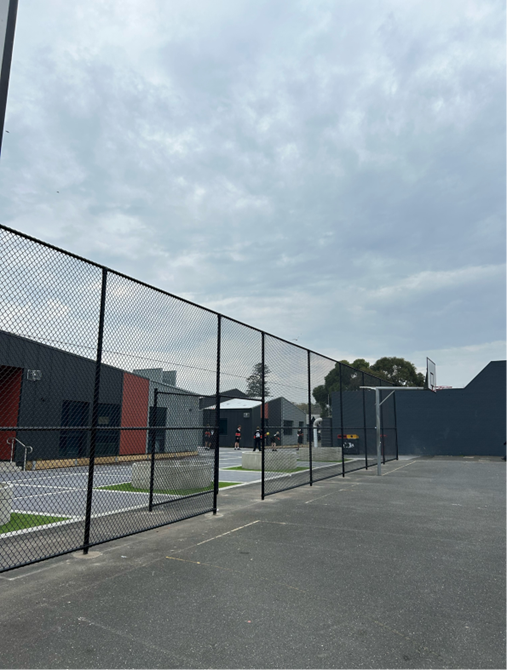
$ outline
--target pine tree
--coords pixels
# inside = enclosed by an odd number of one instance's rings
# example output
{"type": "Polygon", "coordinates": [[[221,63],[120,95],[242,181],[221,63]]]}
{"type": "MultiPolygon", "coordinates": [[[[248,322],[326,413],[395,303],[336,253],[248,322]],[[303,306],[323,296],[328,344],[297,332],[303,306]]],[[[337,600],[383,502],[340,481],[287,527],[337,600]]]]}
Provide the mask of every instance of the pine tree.
{"type": "MultiPolygon", "coordinates": [[[[262,397],[262,363],[258,363],[253,366],[252,374],[247,379],[247,385],[246,394],[251,397],[260,398],[262,397]]],[[[270,373],[268,366],[264,364],[264,394],[266,398],[270,395],[270,391],[265,380],[270,373]]]]}

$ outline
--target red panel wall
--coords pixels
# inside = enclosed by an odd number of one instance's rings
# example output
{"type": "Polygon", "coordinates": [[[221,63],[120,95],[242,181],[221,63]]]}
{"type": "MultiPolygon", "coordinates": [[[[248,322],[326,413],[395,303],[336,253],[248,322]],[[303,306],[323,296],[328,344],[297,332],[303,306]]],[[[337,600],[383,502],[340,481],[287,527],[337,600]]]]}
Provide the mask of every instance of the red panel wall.
{"type": "MultiPolygon", "coordinates": [[[[20,399],[22,377],[23,369],[6,366],[0,366],[0,426],[16,426],[18,422],[18,418],[20,399]]],[[[11,448],[7,443],[7,439],[17,436],[15,431],[0,431],[0,460],[10,460],[11,448]]]]}
{"type": "MultiPolygon", "coordinates": [[[[148,422],[149,386],[149,380],[130,373],[125,372],[123,378],[123,395],[121,421],[121,427],[147,426],[148,422]]],[[[121,431],[120,440],[120,455],[129,454],[144,454],[146,451],[146,430],[142,431],[121,431]]]]}

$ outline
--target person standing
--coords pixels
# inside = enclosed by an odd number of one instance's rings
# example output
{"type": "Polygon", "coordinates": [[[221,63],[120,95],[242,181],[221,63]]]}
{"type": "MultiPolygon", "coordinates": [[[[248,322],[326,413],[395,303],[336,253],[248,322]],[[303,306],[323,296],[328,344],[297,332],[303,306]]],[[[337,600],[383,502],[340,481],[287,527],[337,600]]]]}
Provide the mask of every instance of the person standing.
{"type": "Polygon", "coordinates": [[[261,450],[261,444],[262,434],[259,426],[258,425],[254,433],[254,444],[253,451],[255,452],[258,447],[259,453],[261,450]]]}
{"type": "Polygon", "coordinates": [[[277,443],[277,441],[279,437],[279,433],[278,431],[274,433],[273,433],[271,437],[271,445],[272,451],[276,451],[277,443]]]}
{"type": "Polygon", "coordinates": [[[301,428],[299,428],[297,432],[297,437],[298,447],[302,446],[303,442],[303,429],[301,428]]]}
{"type": "Polygon", "coordinates": [[[239,425],[236,430],[235,435],[235,440],[234,447],[235,451],[240,449],[241,431],[241,425],[239,425]]]}
{"type": "Polygon", "coordinates": [[[205,450],[209,450],[210,446],[211,436],[211,430],[209,424],[206,427],[204,434],[205,450]]]}

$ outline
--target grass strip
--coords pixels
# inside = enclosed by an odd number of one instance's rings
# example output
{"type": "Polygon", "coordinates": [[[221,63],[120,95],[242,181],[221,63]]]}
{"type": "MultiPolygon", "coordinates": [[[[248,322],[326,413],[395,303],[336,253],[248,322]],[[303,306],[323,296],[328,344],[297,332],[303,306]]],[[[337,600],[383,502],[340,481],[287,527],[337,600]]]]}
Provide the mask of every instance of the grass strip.
{"type": "Polygon", "coordinates": [[[32,514],[13,512],[11,514],[10,521],[0,527],[0,534],[53,523],[66,520],[69,517],[56,517],[36,514],[32,514]]]}
{"type": "MultiPolygon", "coordinates": [[[[315,467],[316,463],[325,465],[326,464],[333,464],[342,463],[342,460],[336,460],[322,461],[318,461],[314,459],[312,459],[312,463],[315,467]]],[[[345,462],[352,459],[344,459],[345,462]]],[[[297,459],[302,461],[304,459],[297,459]]]]}
{"type": "MultiPolygon", "coordinates": [[[[183,495],[188,495],[196,493],[204,492],[213,490],[213,486],[212,484],[206,487],[187,489],[164,489],[162,490],[154,489],[154,494],[183,495]]],[[[97,490],[105,490],[129,492],[140,493],[149,493],[149,489],[143,488],[134,488],[131,483],[128,482],[119,484],[99,487],[96,487],[97,490]]],[[[239,483],[233,482],[219,482],[219,488],[225,488],[225,487],[237,485],[239,483]]]]}
{"type": "MultiPolygon", "coordinates": [[[[294,469],[281,469],[273,470],[266,468],[265,470],[266,472],[281,473],[290,473],[300,471],[309,470],[309,467],[297,467],[294,469]]],[[[250,469],[244,468],[241,466],[234,466],[232,467],[224,468],[224,470],[231,470],[249,472],[261,472],[261,470],[250,469]]]]}

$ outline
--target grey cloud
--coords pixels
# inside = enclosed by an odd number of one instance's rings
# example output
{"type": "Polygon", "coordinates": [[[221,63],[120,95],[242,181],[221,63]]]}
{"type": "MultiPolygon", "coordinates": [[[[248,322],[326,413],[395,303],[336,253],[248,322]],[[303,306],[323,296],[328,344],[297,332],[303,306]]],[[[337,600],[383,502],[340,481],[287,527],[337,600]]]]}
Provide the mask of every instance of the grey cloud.
{"type": "Polygon", "coordinates": [[[13,131],[3,149],[0,193],[3,221],[204,304],[231,307],[229,313],[288,337],[300,335],[310,347],[348,351],[375,359],[391,347],[412,351],[500,340],[504,335],[502,266],[504,261],[505,95],[504,36],[499,27],[504,11],[500,3],[387,3],[366,14],[358,3],[217,2],[159,3],[152,0],[145,14],[132,2],[122,15],[120,4],[109,3],[103,14],[95,3],[54,14],[54,34],[33,38],[36,24],[48,19],[33,1],[20,14],[7,118],[13,131]],[[401,285],[420,273],[465,272],[477,266],[494,269],[471,284],[443,285],[423,294],[407,290],[399,302],[377,304],[370,298],[371,288],[401,285]],[[315,316],[308,318],[303,305],[312,304],[315,316]]]}

